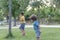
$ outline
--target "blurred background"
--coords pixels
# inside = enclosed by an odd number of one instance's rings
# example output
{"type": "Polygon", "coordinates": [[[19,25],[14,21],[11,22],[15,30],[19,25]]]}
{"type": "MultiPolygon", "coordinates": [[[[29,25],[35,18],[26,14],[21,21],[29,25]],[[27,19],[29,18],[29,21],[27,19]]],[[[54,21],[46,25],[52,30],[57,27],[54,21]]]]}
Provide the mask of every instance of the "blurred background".
{"type": "Polygon", "coordinates": [[[39,17],[37,17],[40,22],[40,24],[41,30],[40,28],[41,32],[41,40],[60,40],[60,0],[0,0],[0,40],[35,40],[36,38],[35,33],[32,27],[33,27],[32,24],[33,22],[28,18],[33,14],[34,14],[38,16],[39,17]],[[23,12],[25,16],[26,22],[26,26],[27,28],[25,30],[27,35],[23,37],[21,34],[21,32],[19,28],[20,26],[20,19],[19,21],[20,18],[19,17],[21,12],[23,12]]]}
{"type": "MultiPolygon", "coordinates": [[[[12,21],[11,19],[13,25],[15,26],[19,24],[19,16],[21,12],[24,12],[26,19],[25,17],[26,21],[26,24],[30,24],[29,25],[33,23],[29,20],[29,16],[32,14],[36,14],[37,15],[39,20],[40,20],[40,24],[49,25],[59,25],[60,23],[60,0],[12,0],[12,7],[11,5],[12,9],[12,18],[11,16],[12,21]]],[[[8,0],[0,0],[0,25],[8,25],[9,19],[9,4],[8,0]]]]}

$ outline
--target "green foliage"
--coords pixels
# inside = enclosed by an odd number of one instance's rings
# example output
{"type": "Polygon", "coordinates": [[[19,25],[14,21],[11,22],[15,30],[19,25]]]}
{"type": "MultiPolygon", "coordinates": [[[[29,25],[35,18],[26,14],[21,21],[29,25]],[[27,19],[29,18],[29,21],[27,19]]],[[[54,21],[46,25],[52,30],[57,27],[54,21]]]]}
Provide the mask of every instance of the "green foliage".
{"type": "MultiPolygon", "coordinates": [[[[15,12],[19,10],[20,4],[19,6],[18,1],[14,0],[12,0],[12,16],[15,17],[16,17],[16,13],[15,12]]],[[[18,14],[18,13],[17,12],[17,14],[18,14]]]]}
{"type": "Polygon", "coordinates": [[[4,19],[2,12],[0,12],[0,21],[3,21],[4,19]]]}
{"type": "MultiPolygon", "coordinates": [[[[25,12],[30,0],[12,0],[12,16],[15,17],[19,15],[21,13],[19,12],[23,12],[21,11],[25,12]]],[[[8,9],[9,11],[8,7],[8,3],[9,5],[8,0],[0,0],[1,2],[0,1],[1,5],[1,9],[2,8],[4,13],[6,14],[7,13],[9,12],[8,9]]],[[[7,14],[7,15],[8,15],[9,14],[7,14]]]]}
{"type": "Polygon", "coordinates": [[[8,15],[8,2],[7,1],[9,0],[0,0],[0,4],[2,11],[5,17],[6,16],[8,15]]]}

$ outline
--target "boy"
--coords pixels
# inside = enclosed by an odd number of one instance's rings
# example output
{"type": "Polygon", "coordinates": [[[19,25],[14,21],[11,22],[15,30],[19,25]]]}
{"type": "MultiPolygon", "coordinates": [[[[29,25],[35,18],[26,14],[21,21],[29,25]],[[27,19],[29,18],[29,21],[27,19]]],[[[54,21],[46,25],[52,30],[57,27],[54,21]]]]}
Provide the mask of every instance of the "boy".
{"type": "Polygon", "coordinates": [[[25,20],[24,13],[21,13],[20,18],[20,25],[21,23],[20,29],[22,33],[23,36],[25,36],[25,29],[24,31],[25,25],[25,20]]]}
{"type": "Polygon", "coordinates": [[[40,40],[40,32],[39,23],[37,19],[37,16],[33,14],[30,18],[33,20],[33,24],[34,28],[36,34],[37,40],[40,40]]]}

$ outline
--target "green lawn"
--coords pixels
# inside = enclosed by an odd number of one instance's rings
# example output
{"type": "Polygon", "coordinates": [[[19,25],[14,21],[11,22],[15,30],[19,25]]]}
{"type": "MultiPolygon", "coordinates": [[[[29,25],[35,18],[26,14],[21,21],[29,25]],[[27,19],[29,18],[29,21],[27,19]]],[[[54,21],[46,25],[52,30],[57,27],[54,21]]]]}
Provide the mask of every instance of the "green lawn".
{"type": "MultiPolygon", "coordinates": [[[[26,36],[23,37],[21,34],[20,30],[18,29],[12,29],[12,32],[14,36],[14,38],[10,38],[6,39],[4,38],[8,33],[8,29],[0,29],[0,40],[36,40],[35,33],[33,29],[31,28],[27,28],[25,29],[26,31],[26,36]]],[[[60,40],[60,28],[41,28],[41,40],[60,40]]]]}

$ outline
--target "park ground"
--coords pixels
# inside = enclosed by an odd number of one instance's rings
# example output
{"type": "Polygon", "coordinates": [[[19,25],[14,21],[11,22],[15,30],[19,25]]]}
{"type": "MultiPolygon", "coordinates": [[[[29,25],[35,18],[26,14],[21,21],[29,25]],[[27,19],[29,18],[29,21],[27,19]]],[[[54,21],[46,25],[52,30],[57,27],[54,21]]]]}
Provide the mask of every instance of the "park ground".
{"type": "MultiPolygon", "coordinates": [[[[19,28],[14,28],[13,30],[12,28],[12,33],[14,37],[12,38],[4,38],[6,37],[8,33],[8,29],[0,29],[0,40],[36,40],[35,32],[34,32],[33,28],[28,28],[24,29],[26,30],[26,36],[22,36],[21,34],[21,30],[20,32],[19,28]]],[[[41,29],[41,37],[40,35],[41,39],[42,40],[60,40],[60,28],[51,28],[45,27],[41,27],[40,31],[41,29]]]]}

